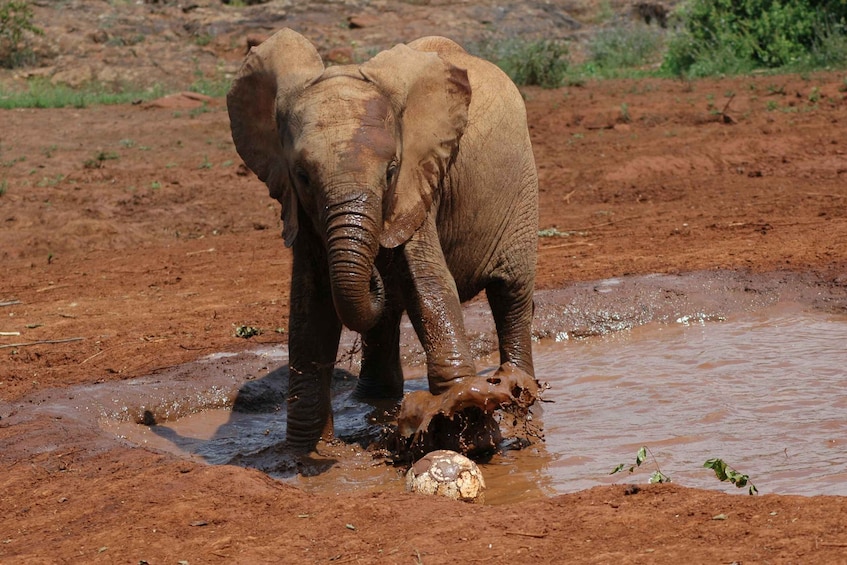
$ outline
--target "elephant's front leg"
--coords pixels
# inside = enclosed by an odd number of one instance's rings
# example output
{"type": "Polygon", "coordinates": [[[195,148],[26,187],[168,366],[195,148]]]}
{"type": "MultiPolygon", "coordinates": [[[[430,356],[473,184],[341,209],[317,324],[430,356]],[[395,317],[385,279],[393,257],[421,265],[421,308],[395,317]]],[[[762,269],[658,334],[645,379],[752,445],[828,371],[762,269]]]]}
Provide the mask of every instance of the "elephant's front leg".
{"type": "Polygon", "coordinates": [[[445,392],[459,380],[476,375],[468,340],[465,331],[461,306],[455,282],[447,266],[441,247],[433,218],[430,217],[405,245],[403,254],[408,280],[404,288],[404,295],[407,312],[426,353],[429,388],[432,394],[437,395],[445,392]]]}
{"type": "Polygon", "coordinates": [[[333,305],[325,257],[318,247],[310,244],[307,237],[300,237],[294,244],[290,305],[289,366],[289,382],[287,428],[287,443],[293,450],[306,451],[313,450],[319,439],[330,439],[333,434],[333,422],[331,408],[330,386],[340,338],[341,325],[333,305]]]}
{"type": "Polygon", "coordinates": [[[409,285],[404,288],[407,311],[426,353],[430,392],[415,390],[404,397],[398,416],[398,435],[407,442],[401,450],[408,450],[414,457],[433,449],[451,449],[470,454],[487,453],[496,448],[501,436],[493,414],[496,410],[512,407],[524,410],[536,401],[538,386],[533,377],[512,364],[506,363],[492,376],[477,376],[464,326],[459,297],[454,280],[447,267],[433,222],[429,220],[405,245],[404,251],[409,285]]]}

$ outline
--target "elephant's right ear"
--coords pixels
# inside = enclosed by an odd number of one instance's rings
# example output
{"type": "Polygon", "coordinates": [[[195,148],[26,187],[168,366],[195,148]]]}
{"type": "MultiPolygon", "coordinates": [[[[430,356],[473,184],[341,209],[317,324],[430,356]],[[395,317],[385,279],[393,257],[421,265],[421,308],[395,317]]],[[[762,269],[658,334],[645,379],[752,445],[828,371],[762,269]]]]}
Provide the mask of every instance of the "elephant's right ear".
{"type": "Polygon", "coordinates": [[[290,181],[286,153],[282,145],[278,128],[278,120],[283,119],[292,100],[304,88],[323,73],[324,65],[314,46],[300,34],[286,28],[278,32],[257,46],[252,47],[241,67],[227,96],[227,104],[233,140],[237,151],[247,165],[268,187],[270,196],[281,202],[284,227],[283,235],[286,246],[291,246],[298,231],[297,199],[290,181]]]}

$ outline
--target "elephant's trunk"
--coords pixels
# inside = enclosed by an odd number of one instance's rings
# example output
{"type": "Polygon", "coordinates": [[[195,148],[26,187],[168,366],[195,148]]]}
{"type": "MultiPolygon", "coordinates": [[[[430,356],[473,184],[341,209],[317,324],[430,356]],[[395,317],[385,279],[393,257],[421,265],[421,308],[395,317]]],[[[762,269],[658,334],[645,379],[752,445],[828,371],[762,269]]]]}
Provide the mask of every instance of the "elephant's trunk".
{"type": "Polygon", "coordinates": [[[379,247],[378,232],[380,219],[378,215],[379,207],[361,197],[329,209],[326,224],[327,244],[329,269],[333,299],[337,314],[344,325],[354,331],[363,332],[374,326],[382,313],[385,297],[383,282],[374,264],[379,247]]]}

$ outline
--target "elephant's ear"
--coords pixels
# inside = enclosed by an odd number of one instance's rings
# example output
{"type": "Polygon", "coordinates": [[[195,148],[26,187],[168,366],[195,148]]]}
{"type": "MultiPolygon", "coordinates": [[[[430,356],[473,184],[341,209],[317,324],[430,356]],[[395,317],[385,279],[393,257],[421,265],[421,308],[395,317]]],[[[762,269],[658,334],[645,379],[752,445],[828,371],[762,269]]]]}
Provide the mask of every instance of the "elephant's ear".
{"type": "Polygon", "coordinates": [[[401,144],[400,167],[395,183],[385,195],[384,222],[380,243],[383,247],[392,248],[406,242],[424,221],[433,201],[434,193],[443,179],[458,150],[459,141],[467,123],[468,109],[471,97],[471,90],[466,70],[455,67],[434,53],[415,50],[405,45],[398,45],[391,49],[382,52],[360,67],[362,74],[373,83],[388,97],[399,120],[401,144]]]}
{"type": "Polygon", "coordinates": [[[288,165],[278,130],[278,120],[285,117],[290,102],[304,87],[322,74],[324,65],[314,46],[300,34],[286,28],[278,32],[257,46],[252,47],[243,63],[227,96],[227,102],[233,140],[237,150],[247,166],[268,186],[270,196],[281,202],[284,227],[283,236],[286,246],[292,245],[298,230],[298,209],[296,196],[290,181],[288,165]]]}

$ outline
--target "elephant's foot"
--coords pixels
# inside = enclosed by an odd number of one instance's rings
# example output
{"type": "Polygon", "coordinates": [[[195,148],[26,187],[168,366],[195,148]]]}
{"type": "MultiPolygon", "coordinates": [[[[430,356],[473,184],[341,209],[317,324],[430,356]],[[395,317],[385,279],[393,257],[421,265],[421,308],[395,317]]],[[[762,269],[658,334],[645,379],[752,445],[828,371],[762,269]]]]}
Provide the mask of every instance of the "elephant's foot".
{"type": "Polygon", "coordinates": [[[433,395],[426,391],[415,391],[405,396],[401,404],[398,420],[398,430],[400,450],[410,452],[414,458],[434,449],[450,449],[472,456],[482,456],[495,452],[502,438],[500,426],[494,412],[508,413],[509,426],[514,429],[516,419],[527,419],[529,407],[539,398],[539,383],[531,376],[510,364],[504,364],[492,375],[458,379],[441,395],[433,395]]]}

